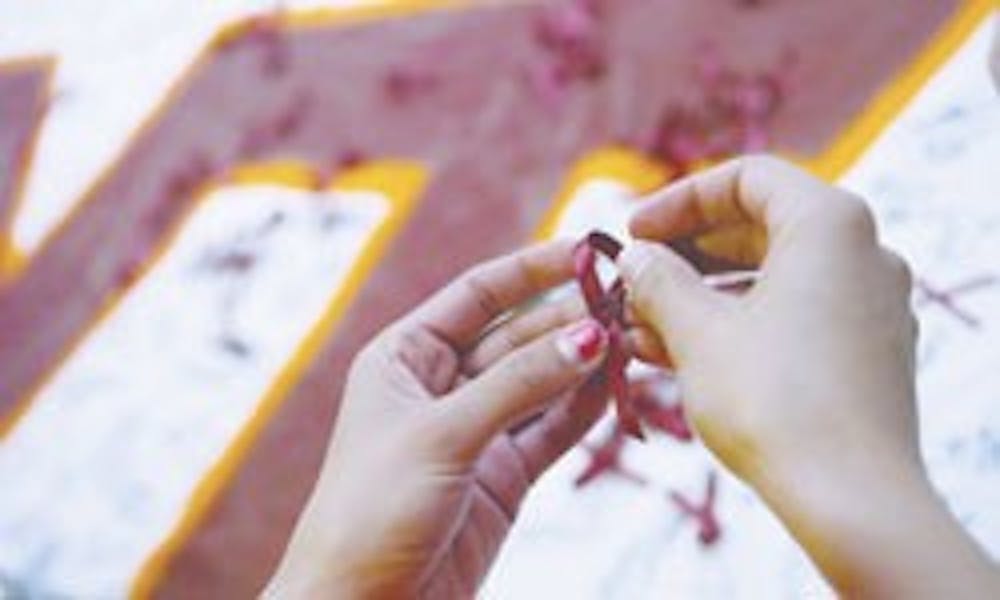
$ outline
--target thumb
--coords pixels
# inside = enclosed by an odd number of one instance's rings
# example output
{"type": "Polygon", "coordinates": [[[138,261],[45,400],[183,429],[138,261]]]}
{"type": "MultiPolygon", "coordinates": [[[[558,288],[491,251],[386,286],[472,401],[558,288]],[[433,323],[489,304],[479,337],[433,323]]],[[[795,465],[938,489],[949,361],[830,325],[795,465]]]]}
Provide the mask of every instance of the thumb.
{"type": "Polygon", "coordinates": [[[682,357],[694,338],[704,325],[720,312],[727,299],[704,284],[698,272],[686,261],[665,245],[642,241],[636,241],[622,252],[617,261],[623,279],[629,294],[629,301],[640,317],[649,323],[659,335],[664,346],[670,348],[672,354],[682,357]]]}
{"type": "Polygon", "coordinates": [[[472,459],[497,435],[544,407],[554,399],[584,382],[602,363],[608,347],[608,331],[594,319],[585,319],[575,324],[547,334],[508,354],[487,370],[442,401],[439,405],[444,412],[442,425],[451,451],[464,458],[472,459]]]}

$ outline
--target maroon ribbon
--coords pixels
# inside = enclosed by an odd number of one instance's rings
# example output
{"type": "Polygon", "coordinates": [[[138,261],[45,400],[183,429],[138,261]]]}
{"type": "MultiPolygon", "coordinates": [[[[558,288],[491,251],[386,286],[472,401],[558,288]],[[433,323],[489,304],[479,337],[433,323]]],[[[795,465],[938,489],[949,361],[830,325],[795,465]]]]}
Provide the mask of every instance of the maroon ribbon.
{"type": "Polygon", "coordinates": [[[670,491],[669,497],[682,514],[694,520],[698,528],[698,539],[703,546],[710,546],[716,543],[721,535],[722,531],[715,512],[715,505],[717,493],[717,474],[712,470],[708,476],[704,498],[700,503],[692,501],[677,491],[670,491]]]}
{"type": "Polygon", "coordinates": [[[605,379],[613,397],[620,428],[627,434],[638,439],[645,439],[637,414],[630,398],[625,370],[631,358],[625,343],[625,288],[621,277],[616,278],[607,290],[603,289],[596,268],[598,254],[602,254],[614,261],[621,251],[622,245],[608,234],[592,230],[574,249],[575,274],[590,315],[604,326],[608,333],[608,349],[606,358],[599,375],[605,379]]]}

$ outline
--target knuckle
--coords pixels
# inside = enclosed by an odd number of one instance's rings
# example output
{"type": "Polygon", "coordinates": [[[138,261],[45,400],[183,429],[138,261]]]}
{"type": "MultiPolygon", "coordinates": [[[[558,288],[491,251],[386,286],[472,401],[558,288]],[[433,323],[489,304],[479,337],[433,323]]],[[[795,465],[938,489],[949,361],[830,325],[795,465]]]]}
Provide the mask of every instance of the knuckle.
{"type": "Polygon", "coordinates": [[[912,270],[907,261],[898,254],[891,250],[886,249],[884,252],[887,269],[893,281],[906,296],[908,298],[913,288],[914,278],[912,270]]]}
{"type": "Polygon", "coordinates": [[[390,350],[390,354],[397,355],[406,355],[415,353],[421,351],[424,346],[424,341],[421,329],[407,327],[401,329],[387,341],[386,345],[390,350]]]}
{"type": "Polygon", "coordinates": [[[532,289],[540,290],[548,287],[544,279],[533,264],[531,260],[523,253],[518,253],[512,256],[512,266],[516,274],[516,278],[525,282],[532,289]]]}
{"type": "Polygon", "coordinates": [[[420,361],[425,347],[419,331],[411,328],[401,328],[380,340],[380,350],[378,354],[389,360],[400,361],[407,365],[420,361]]]}
{"type": "Polygon", "coordinates": [[[384,341],[381,335],[364,346],[355,356],[351,364],[350,370],[353,372],[357,371],[361,371],[377,363],[381,358],[384,353],[383,348],[384,341]]]}
{"type": "Polygon", "coordinates": [[[517,388],[519,395],[532,395],[547,385],[546,371],[545,366],[549,363],[532,352],[522,352],[511,356],[509,367],[509,372],[511,376],[513,385],[517,388]]]}
{"type": "Polygon", "coordinates": [[[762,182],[778,179],[787,179],[798,174],[797,168],[787,162],[772,155],[763,153],[746,155],[737,159],[737,175],[735,183],[735,191],[743,195],[749,194],[751,190],[759,187],[762,182]]]}
{"type": "Polygon", "coordinates": [[[745,155],[739,159],[740,168],[743,172],[758,175],[771,175],[780,172],[784,172],[791,168],[788,163],[769,154],[761,153],[745,155]]]}
{"type": "Polygon", "coordinates": [[[504,355],[513,351],[520,346],[527,335],[522,326],[516,322],[500,327],[496,330],[498,353],[504,355]]]}
{"type": "Polygon", "coordinates": [[[865,201],[861,197],[843,191],[838,197],[838,201],[832,205],[833,210],[832,215],[836,224],[852,234],[865,239],[875,240],[877,236],[875,219],[873,214],[865,201]]]}
{"type": "Polygon", "coordinates": [[[501,314],[503,305],[489,284],[488,274],[489,270],[489,265],[477,265],[465,271],[459,279],[469,294],[486,314],[501,314]]]}

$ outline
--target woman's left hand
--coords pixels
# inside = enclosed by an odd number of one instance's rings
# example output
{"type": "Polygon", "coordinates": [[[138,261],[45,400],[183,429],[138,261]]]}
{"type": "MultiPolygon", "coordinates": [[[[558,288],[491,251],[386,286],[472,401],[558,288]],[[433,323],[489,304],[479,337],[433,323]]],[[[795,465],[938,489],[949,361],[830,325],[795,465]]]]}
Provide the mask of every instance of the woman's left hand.
{"type": "Polygon", "coordinates": [[[384,331],[358,355],[350,371],[340,412],[318,483],[298,523],[281,565],[265,595],[325,597],[472,597],[490,567],[529,487],[547,467],[576,443],[604,411],[606,390],[577,393],[582,386],[603,386],[600,378],[588,378],[600,365],[607,348],[607,333],[600,324],[587,318],[579,295],[559,302],[538,304],[504,319],[514,309],[573,277],[572,242],[561,241],[543,244],[475,267],[384,331]]]}

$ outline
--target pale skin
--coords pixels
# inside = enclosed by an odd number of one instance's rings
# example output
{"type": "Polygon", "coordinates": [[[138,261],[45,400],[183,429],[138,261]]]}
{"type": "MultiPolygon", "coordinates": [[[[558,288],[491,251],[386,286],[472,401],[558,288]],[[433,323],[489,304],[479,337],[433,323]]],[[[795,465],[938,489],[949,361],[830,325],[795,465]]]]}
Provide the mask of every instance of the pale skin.
{"type": "MultiPolygon", "coordinates": [[[[653,195],[632,218],[629,228],[638,240],[619,259],[636,326],[630,333],[632,350],[641,358],[677,369],[687,410],[703,443],[734,473],[756,490],[838,592],[849,597],[980,598],[1000,595],[1000,571],[955,520],[929,483],[918,449],[914,383],[916,324],[910,308],[911,277],[905,262],[879,244],[875,224],[864,202],[774,158],[740,159],[691,177],[653,195]],[[694,268],[661,243],[693,234],[704,251],[758,267],[761,279],[743,296],[720,293],[706,286],[694,268]]],[[[572,278],[572,241],[542,244],[474,268],[379,335],[354,361],[322,471],[278,569],[263,595],[278,598],[330,598],[471,597],[488,571],[529,487],[556,459],[575,445],[607,408],[603,395],[577,393],[602,363],[607,337],[595,322],[587,320],[579,297],[539,304],[538,296],[572,278]]],[[[990,63],[1000,87],[1000,34],[990,63]]]]}
{"type": "Polygon", "coordinates": [[[602,362],[608,337],[597,323],[584,318],[580,299],[540,305],[511,317],[508,312],[572,277],[572,241],[543,244],[474,268],[378,336],[357,358],[351,368],[341,409],[320,478],[298,525],[281,566],[265,594],[277,597],[470,597],[492,562],[530,485],[552,462],[575,444],[605,410],[605,396],[578,397],[574,392],[602,362]]]}
{"type": "Polygon", "coordinates": [[[638,242],[619,259],[635,307],[666,344],[684,387],[686,405],[703,442],[720,460],[755,489],[803,547],[836,590],[848,597],[969,598],[994,596],[1000,589],[998,570],[957,523],[929,484],[919,452],[914,397],[914,352],[917,329],[910,307],[911,275],[902,259],[879,245],[873,220],[863,201],[772,158],[753,158],[732,162],[688,179],[658,194],[634,216],[630,226],[637,237],[662,240],[700,233],[704,248],[726,257],[759,265],[761,277],[750,292],[738,298],[707,289],[691,266],[660,244],[638,242]]]}

